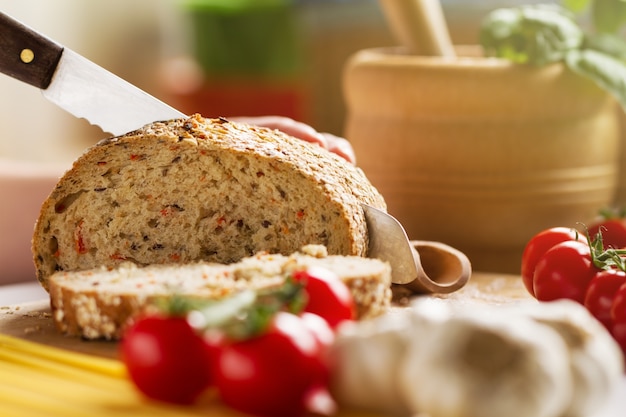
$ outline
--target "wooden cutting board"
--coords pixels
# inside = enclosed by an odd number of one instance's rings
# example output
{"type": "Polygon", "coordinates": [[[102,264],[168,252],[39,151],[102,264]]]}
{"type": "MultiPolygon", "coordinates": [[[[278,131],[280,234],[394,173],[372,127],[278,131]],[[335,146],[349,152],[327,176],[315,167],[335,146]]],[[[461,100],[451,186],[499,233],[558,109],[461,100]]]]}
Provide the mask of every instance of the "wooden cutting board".
{"type": "MultiPolygon", "coordinates": [[[[60,334],[55,329],[51,315],[48,300],[41,300],[30,303],[0,307],[0,333],[6,334],[33,341],[78,352],[113,358],[117,356],[117,343],[102,341],[88,341],[73,337],[67,337],[60,334]]],[[[447,299],[455,303],[463,303],[506,304],[532,299],[526,291],[519,276],[488,273],[474,273],[467,285],[463,289],[448,295],[435,295],[435,297],[447,299]]]]}

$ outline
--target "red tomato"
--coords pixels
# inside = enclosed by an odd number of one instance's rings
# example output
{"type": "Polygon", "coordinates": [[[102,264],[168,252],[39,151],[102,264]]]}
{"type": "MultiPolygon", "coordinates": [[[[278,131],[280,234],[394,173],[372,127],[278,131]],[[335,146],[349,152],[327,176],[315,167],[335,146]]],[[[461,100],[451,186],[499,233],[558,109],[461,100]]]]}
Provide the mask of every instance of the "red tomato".
{"type": "Polygon", "coordinates": [[[618,290],[615,295],[611,309],[612,328],[611,332],[614,338],[621,347],[626,356],[626,284],[623,284],[618,290]]]}
{"type": "Polygon", "coordinates": [[[594,240],[599,231],[602,233],[603,245],[605,249],[610,248],[619,249],[626,248],[626,219],[618,218],[602,220],[595,223],[588,229],[590,237],[594,240]]]}
{"type": "Polygon", "coordinates": [[[208,368],[213,382],[215,370],[216,369],[223,346],[227,343],[226,335],[219,329],[209,329],[204,331],[202,338],[204,342],[205,353],[208,359],[208,368]]]}
{"type": "Polygon", "coordinates": [[[304,310],[318,315],[325,319],[334,330],[342,321],[355,319],[355,307],[351,292],[344,282],[333,272],[327,269],[318,267],[313,267],[306,270],[298,271],[294,273],[294,281],[303,283],[308,296],[308,300],[304,310]]]}
{"type": "Polygon", "coordinates": [[[321,347],[325,349],[331,346],[335,338],[335,334],[327,321],[321,317],[313,313],[305,312],[300,315],[303,321],[303,324],[312,331],[317,340],[321,347]]]}
{"type": "Polygon", "coordinates": [[[626,284],[623,284],[617,291],[613,299],[613,302],[611,308],[611,316],[612,320],[617,321],[622,321],[626,322],[626,284]]]}
{"type": "Polygon", "coordinates": [[[613,337],[620,347],[626,359],[626,322],[620,322],[614,322],[611,333],[613,337]]]}
{"type": "Polygon", "coordinates": [[[210,362],[202,339],[183,317],[170,317],[150,316],[139,320],[125,332],[120,346],[122,359],[125,364],[131,379],[140,391],[150,398],[173,403],[186,404],[192,403],[211,383],[210,362]]]}
{"type": "Polygon", "coordinates": [[[304,414],[310,392],[325,384],[328,376],[328,369],[322,358],[323,349],[316,336],[303,322],[301,317],[285,312],[278,312],[268,331],[257,337],[227,344],[222,349],[216,369],[215,382],[221,398],[226,404],[240,411],[261,416],[296,416],[304,414]]]}
{"type": "Polygon", "coordinates": [[[610,330],[612,325],[611,312],[612,305],[618,289],[626,282],[626,272],[615,269],[599,271],[592,279],[589,284],[585,298],[584,304],[591,314],[602,323],[610,330]]]}
{"type": "Polygon", "coordinates": [[[579,240],[586,243],[585,237],[573,229],[564,227],[554,227],[540,232],[531,238],[527,244],[522,255],[521,272],[523,283],[530,294],[534,296],[533,277],[536,266],[540,258],[551,248],[557,244],[566,241],[579,240]]]}
{"type": "Polygon", "coordinates": [[[593,265],[588,244],[578,241],[566,241],[553,246],[541,257],[536,266],[533,281],[534,294],[537,299],[543,301],[548,301],[565,298],[574,300],[583,304],[589,282],[599,270],[593,265]]]}

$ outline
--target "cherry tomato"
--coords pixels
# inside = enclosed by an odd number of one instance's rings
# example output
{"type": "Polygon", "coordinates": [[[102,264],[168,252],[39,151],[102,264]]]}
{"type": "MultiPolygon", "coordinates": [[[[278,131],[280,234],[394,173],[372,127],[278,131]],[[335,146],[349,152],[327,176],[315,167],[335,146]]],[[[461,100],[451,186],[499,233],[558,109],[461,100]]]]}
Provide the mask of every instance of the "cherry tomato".
{"type": "Polygon", "coordinates": [[[148,316],[140,319],[126,331],[120,345],[122,359],[125,364],[131,379],[139,390],[149,397],[158,400],[182,404],[191,404],[211,383],[211,367],[203,340],[194,330],[183,317],[148,316]]]}
{"type": "Polygon", "coordinates": [[[533,277],[536,266],[540,258],[551,248],[557,244],[566,241],[578,240],[582,242],[586,242],[585,237],[573,229],[564,227],[554,227],[540,232],[531,238],[527,244],[522,255],[521,272],[523,283],[529,293],[534,296],[533,277]]]}
{"type": "Polygon", "coordinates": [[[605,249],[610,248],[617,249],[626,248],[626,219],[620,218],[613,218],[599,221],[593,224],[588,228],[589,234],[592,239],[594,240],[599,231],[602,233],[603,245],[605,249]]]}
{"type": "Polygon", "coordinates": [[[534,294],[537,299],[543,301],[549,301],[564,298],[571,299],[583,304],[588,285],[599,269],[593,265],[588,244],[578,241],[566,241],[558,244],[549,249],[539,260],[536,266],[533,281],[534,294]]]}
{"type": "Polygon", "coordinates": [[[304,325],[312,331],[318,343],[325,349],[330,347],[333,343],[335,338],[335,334],[327,321],[321,317],[313,313],[305,312],[300,315],[304,325]]]}
{"type": "Polygon", "coordinates": [[[318,315],[325,319],[334,330],[343,320],[353,320],[355,317],[355,307],[351,292],[344,282],[333,272],[327,269],[318,267],[313,267],[305,270],[298,271],[294,273],[294,281],[305,284],[305,290],[308,296],[308,300],[304,310],[318,315]]]}
{"type": "Polygon", "coordinates": [[[253,338],[229,343],[224,346],[219,357],[215,375],[215,383],[222,401],[236,410],[261,416],[297,416],[306,413],[306,402],[311,391],[325,385],[328,377],[328,369],[323,359],[323,349],[316,336],[303,322],[301,317],[285,312],[278,312],[267,332],[253,338]]]}
{"type": "Polygon", "coordinates": [[[208,359],[209,375],[210,373],[213,382],[215,370],[217,366],[222,349],[227,342],[227,336],[219,329],[206,329],[202,335],[202,338],[204,343],[205,353],[208,359]]]}
{"type": "Polygon", "coordinates": [[[305,312],[296,316],[302,324],[313,336],[316,343],[312,352],[313,354],[311,363],[314,370],[312,377],[318,386],[326,386],[330,375],[330,371],[328,359],[328,355],[329,349],[334,342],[335,338],[335,333],[326,320],[312,313],[305,312]]]}
{"type": "Polygon", "coordinates": [[[612,325],[611,310],[614,299],[619,288],[626,283],[626,272],[615,269],[599,271],[592,279],[589,284],[585,298],[584,304],[591,314],[602,323],[610,330],[612,325]]]}
{"type": "Polygon", "coordinates": [[[612,325],[611,332],[614,338],[626,356],[626,284],[623,284],[618,290],[615,295],[611,309],[611,313],[612,325]]]}

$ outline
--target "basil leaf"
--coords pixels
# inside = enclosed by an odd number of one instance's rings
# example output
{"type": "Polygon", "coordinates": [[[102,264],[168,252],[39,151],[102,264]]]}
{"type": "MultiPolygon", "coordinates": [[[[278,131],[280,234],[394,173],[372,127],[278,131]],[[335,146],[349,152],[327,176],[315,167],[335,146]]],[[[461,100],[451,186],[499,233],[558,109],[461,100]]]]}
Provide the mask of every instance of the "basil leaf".
{"type": "Polygon", "coordinates": [[[626,41],[618,36],[611,34],[604,33],[600,34],[591,35],[586,38],[582,49],[594,49],[621,60],[626,61],[626,41]]]}
{"type": "Polygon", "coordinates": [[[498,9],[491,12],[483,21],[480,32],[480,41],[487,55],[508,59],[515,62],[542,65],[563,60],[567,52],[580,47],[584,38],[583,32],[576,23],[572,14],[563,8],[553,5],[533,5],[514,8],[498,9]]]}
{"type": "Polygon", "coordinates": [[[626,108],[626,65],[621,61],[596,50],[587,49],[582,51],[574,50],[568,53],[565,60],[566,65],[572,70],[577,73],[592,80],[602,88],[612,94],[620,103],[625,110],[626,108]]]}

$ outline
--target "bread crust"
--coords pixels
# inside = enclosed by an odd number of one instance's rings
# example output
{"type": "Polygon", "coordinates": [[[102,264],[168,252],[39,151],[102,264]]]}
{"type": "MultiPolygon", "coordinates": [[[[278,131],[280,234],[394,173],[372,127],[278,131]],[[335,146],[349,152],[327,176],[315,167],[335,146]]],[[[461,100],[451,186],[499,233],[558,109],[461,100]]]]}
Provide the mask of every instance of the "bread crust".
{"type": "Polygon", "coordinates": [[[391,268],[388,264],[379,260],[353,256],[327,256],[325,251],[311,253],[311,246],[289,256],[261,253],[229,265],[207,263],[158,265],[139,267],[131,263],[122,264],[113,269],[104,267],[83,271],[59,272],[52,275],[49,279],[52,316],[58,330],[63,334],[91,339],[119,340],[125,329],[136,317],[153,311],[159,301],[171,299],[174,294],[204,300],[218,300],[245,289],[261,290],[281,285],[295,271],[316,267],[332,270],[349,288],[355,302],[357,319],[366,319],[378,316],[388,311],[391,300],[391,268]]]}
{"type": "Polygon", "coordinates": [[[360,169],[320,147],[286,135],[278,131],[231,122],[225,119],[206,119],[194,114],[191,118],[154,123],[122,136],[104,140],[86,151],[60,180],[42,207],[34,231],[32,248],[38,279],[46,290],[50,275],[59,271],[72,271],[115,266],[128,261],[143,266],[152,264],[206,262],[232,263],[260,251],[289,254],[308,244],[326,245],[330,254],[366,256],[368,243],[366,223],[360,203],[366,203],[385,210],[385,202],[360,169]]]}

